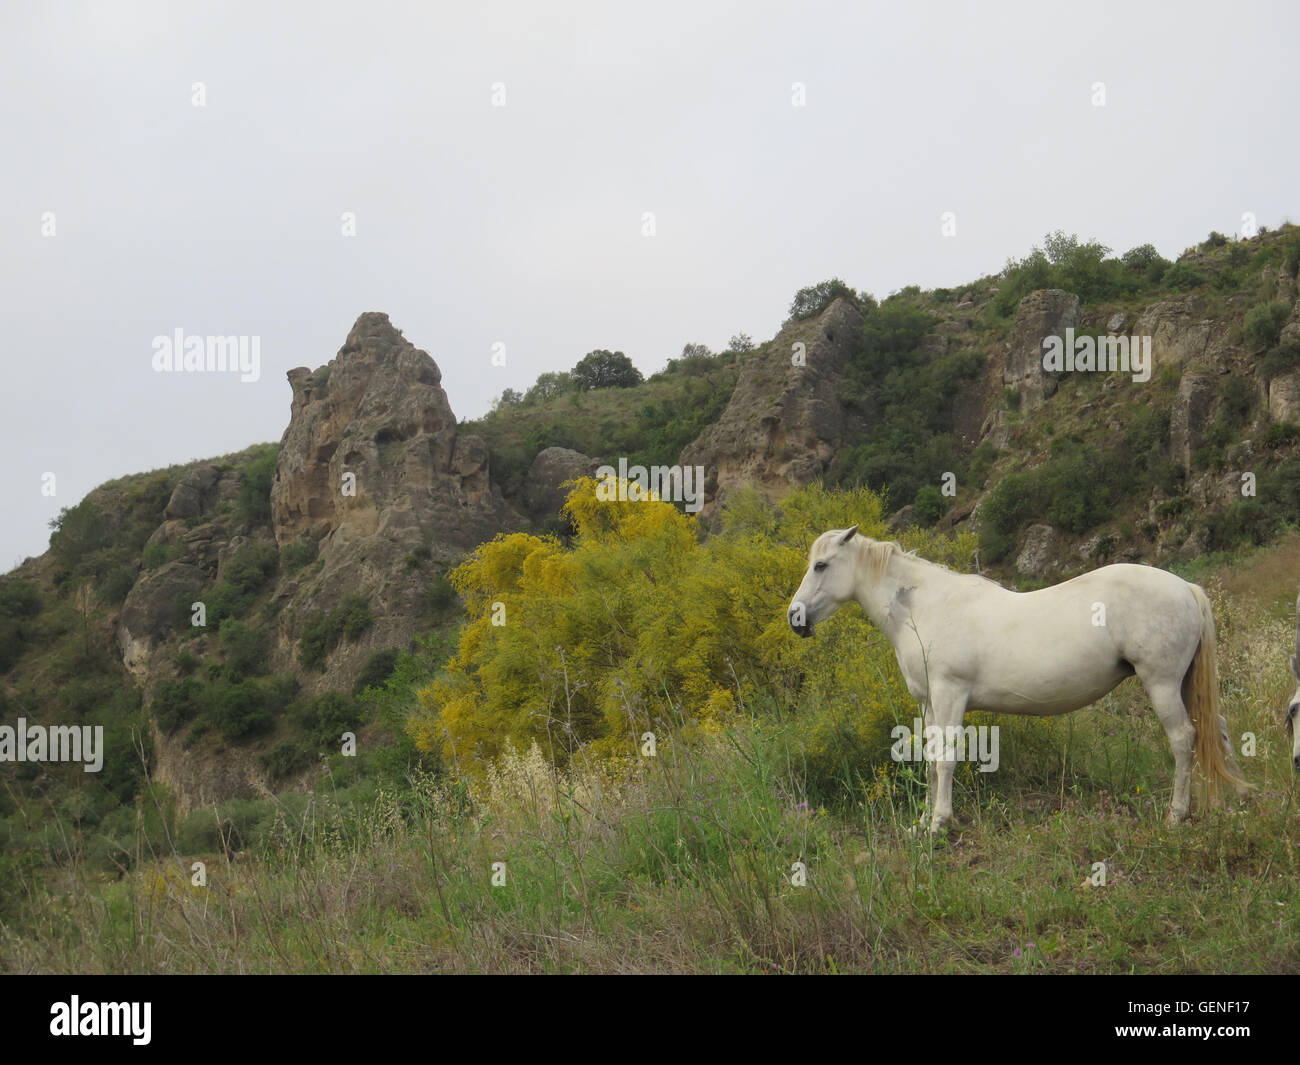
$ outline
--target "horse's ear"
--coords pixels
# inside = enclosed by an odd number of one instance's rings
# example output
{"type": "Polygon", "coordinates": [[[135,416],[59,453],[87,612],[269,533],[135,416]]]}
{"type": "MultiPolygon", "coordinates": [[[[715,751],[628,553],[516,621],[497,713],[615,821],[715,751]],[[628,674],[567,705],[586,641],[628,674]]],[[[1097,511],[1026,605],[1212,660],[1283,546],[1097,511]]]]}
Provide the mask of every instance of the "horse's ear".
{"type": "Polygon", "coordinates": [[[857,533],[859,526],[856,524],[843,533],[839,541],[840,544],[845,544],[851,541],[857,533]]]}

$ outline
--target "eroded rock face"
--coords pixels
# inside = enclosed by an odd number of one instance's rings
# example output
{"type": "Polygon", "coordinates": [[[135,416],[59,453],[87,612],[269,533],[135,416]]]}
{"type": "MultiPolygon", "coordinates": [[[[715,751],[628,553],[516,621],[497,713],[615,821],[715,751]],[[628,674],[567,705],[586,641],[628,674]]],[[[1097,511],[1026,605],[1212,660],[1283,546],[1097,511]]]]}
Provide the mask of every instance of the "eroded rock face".
{"type": "Polygon", "coordinates": [[[1226,331],[1196,310],[1196,297],[1189,295],[1174,299],[1157,301],[1146,308],[1136,321],[1133,331],[1135,336],[1150,336],[1153,368],[1156,372],[1167,365],[1181,368],[1199,365],[1222,370],[1233,353],[1227,341],[1226,331]]]}
{"type": "Polygon", "coordinates": [[[1015,561],[1016,569],[1022,574],[1041,579],[1055,567],[1053,554],[1056,543],[1056,532],[1051,526],[1044,524],[1032,524],[1025,532],[1023,543],[1015,561]]]}
{"type": "Polygon", "coordinates": [[[1017,389],[1020,394],[1020,410],[1026,411],[1038,406],[1058,388],[1058,379],[1043,368],[1043,340],[1050,336],[1064,336],[1064,330],[1078,325],[1080,301],[1078,296],[1058,289],[1032,291],[1021,300],[1006,346],[1003,379],[1004,385],[1017,389]]]}
{"type": "Polygon", "coordinates": [[[280,545],[302,538],[358,539],[375,535],[389,510],[404,509],[450,546],[468,548],[497,532],[510,517],[510,510],[489,485],[486,445],[477,437],[460,435],[433,359],[404,339],[385,314],[370,311],[358,319],[335,359],[314,373],[300,367],[287,374],[293,391],[290,423],[282,440],[271,496],[273,529],[280,545]],[[351,473],[354,486],[344,480],[351,473]]]}
{"type": "Polygon", "coordinates": [[[520,528],[524,522],[489,481],[488,448],[480,438],[459,433],[434,359],[405,340],[384,313],[361,314],[335,359],[319,370],[295,369],[287,374],[293,390],[290,423],[282,439],[271,496],[274,537],[281,547],[305,538],[317,542],[320,564],[291,588],[284,588],[274,663],[291,668],[294,645],[311,613],[332,608],[349,595],[365,596],[375,621],[360,642],[339,644],[324,675],[310,674],[303,682],[308,691],[346,686],[376,649],[402,645],[417,632],[424,609],[422,596],[425,583],[406,561],[413,555],[447,564],[502,531],[520,528]]]}
{"type": "Polygon", "coordinates": [[[175,627],[186,600],[196,596],[204,583],[202,569],[187,561],[173,561],[141,576],[129,592],[117,623],[116,634],[124,665],[136,677],[142,679],[148,675],[153,650],[175,627]]]}
{"type": "Polygon", "coordinates": [[[1300,424],[1300,371],[1277,376],[1269,382],[1267,395],[1269,416],[1273,421],[1300,424]]]}
{"type": "Polygon", "coordinates": [[[1205,430],[1209,423],[1217,386],[1217,377],[1211,374],[1199,373],[1187,373],[1182,377],[1173,405],[1170,422],[1170,438],[1173,459],[1182,464],[1185,470],[1190,471],[1194,454],[1203,441],[1205,430]]]}
{"type": "Polygon", "coordinates": [[[844,439],[849,420],[839,400],[842,375],[858,345],[864,316],[854,302],[841,296],[815,318],[787,325],[764,353],[745,363],[730,401],[721,418],[684,449],[678,462],[683,466],[704,466],[706,496],[700,517],[710,521],[727,492],[743,483],[752,483],[773,500],[823,474],[844,439]],[[795,357],[797,344],[802,344],[802,366],[795,357]]]}

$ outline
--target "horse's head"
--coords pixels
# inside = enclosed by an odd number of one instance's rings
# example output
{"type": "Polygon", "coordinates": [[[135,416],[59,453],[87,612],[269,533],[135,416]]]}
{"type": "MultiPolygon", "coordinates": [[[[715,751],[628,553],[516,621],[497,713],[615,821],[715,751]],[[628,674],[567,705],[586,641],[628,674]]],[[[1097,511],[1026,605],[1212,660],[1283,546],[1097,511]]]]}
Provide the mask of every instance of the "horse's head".
{"type": "Polygon", "coordinates": [[[1292,736],[1293,748],[1293,768],[1300,773],[1300,730],[1297,726],[1297,717],[1300,712],[1300,597],[1297,597],[1297,631],[1295,652],[1290,656],[1290,668],[1299,685],[1290,700],[1286,710],[1284,724],[1287,731],[1292,736]]]}
{"type": "Polygon", "coordinates": [[[858,554],[853,541],[857,534],[858,525],[846,530],[833,530],[823,534],[815,540],[810,551],[809,567],[789,607],[788,616],[791,627],[802,637],[812,637],[815,624],[828,617],[841,605],[854,597],[857,575],[858,554]]]}

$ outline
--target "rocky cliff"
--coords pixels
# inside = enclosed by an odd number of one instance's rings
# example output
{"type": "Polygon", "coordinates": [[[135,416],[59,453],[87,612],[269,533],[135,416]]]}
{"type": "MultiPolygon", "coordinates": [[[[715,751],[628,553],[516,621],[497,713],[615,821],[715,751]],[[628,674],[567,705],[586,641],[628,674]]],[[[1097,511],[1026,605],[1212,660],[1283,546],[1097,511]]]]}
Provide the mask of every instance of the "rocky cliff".
{"type": "Polygon", "coordinates": [[[523,525],[523,520],[502,498],[489,476],[487,447],[480,438],[459,432],[434,359],[405,339],[384,314],[371,311],[359,317],[335,359],[314,372],[298,367],[287,374],[293,392],[290,422],[281,441],[271,494],[272,530],[280,548],[305,541],[315,545],[318,563],[305,577],[278,590],[277,665],[288,669],[304,619],[359,594],[370,603],[374,621],[362,640],[341,644],[330,658],[326,672],[305,677],[308,690],[327,690],[349,684],[375,649],[404,645],[419,630],[424,612],[424,584],[406,563],[409,558],[452,564],[479,543],[523,525]]]}
{"type": "Polygon", "coordinates": [[[763,351],[745,363],[731,398],[721,417],[681,453],[680,465],[704,467],[706,493],[701,519],[711,522],[730,489],[742,484],[756,485],[771,498],[778,498],[795,486],[813,481],[824,473],[857,419],[839,402],[839,384],[856,348],[863,321],[862,311],[852,300],[841,296],[814,318],[788,324],[763,351]]]}

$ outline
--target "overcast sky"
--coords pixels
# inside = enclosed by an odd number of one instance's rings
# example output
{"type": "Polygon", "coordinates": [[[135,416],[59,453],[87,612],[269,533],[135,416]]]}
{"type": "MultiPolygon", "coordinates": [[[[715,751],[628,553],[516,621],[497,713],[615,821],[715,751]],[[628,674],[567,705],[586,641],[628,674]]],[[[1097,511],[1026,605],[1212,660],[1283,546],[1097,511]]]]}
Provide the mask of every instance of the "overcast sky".
{"type": "Polygon", "coordinates": [[[1237,231],[1247,210],[1266,226],[1300,218],[1300,84],[1294,54],[1300,23],[1294,3],[722,3],[586,4],[374,3],[4,3],[0,5],[0,301],[4,394],[0,433],[8,484],[0,524],[0,570],[47,548],[49,518],[104,480],[279,439],[289,419],[288,369],[328,362],[361,312],[379,309],[438,362],[456,416],[480,416],[504,387],[527,388],[541,371],[567,369],[594,347],[622,349],[648,374],[692,340],[720,349],[734,332],[773,336],[797,288],[835,275],[880,297],[907,284],[951,286],[997,270],[1057,227],[1123,250],[1149,240],[1171,258],[1212,230],[1237,231]],[[153,371],[154,336],[184,333],[260,337],[261,379],[153,371]],[[942,236],[943,212],[955,213],[956,236],[942,236]],[[492,366],[493,344],[505,344],[506,366],[492,366]],[[44,473],[55,473],[55,497],[42,495],[44,473]],[[343,235],[345,211],[355,215],[355,236],[343,235]]]}

